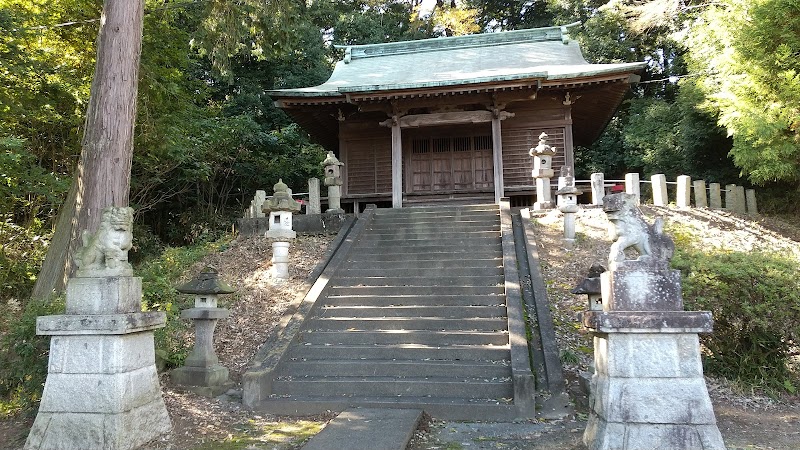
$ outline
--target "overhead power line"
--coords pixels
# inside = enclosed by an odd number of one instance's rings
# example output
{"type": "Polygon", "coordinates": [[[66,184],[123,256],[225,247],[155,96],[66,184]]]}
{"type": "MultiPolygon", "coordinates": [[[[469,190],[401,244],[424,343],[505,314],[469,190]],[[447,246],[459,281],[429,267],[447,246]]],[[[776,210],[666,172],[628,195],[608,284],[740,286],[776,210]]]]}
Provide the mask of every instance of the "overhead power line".
{"type": "MultiPolygon", "coordinates": [[[[69,21],[61,23],[48,25],[42,25],[12,29],[10,31],[14,32],[26,30],[41,30],[87,24],[92,23],[99,22],[102,18],[93,18],[95,19],[77,20],[69,21]]],[[[146,8],[143,14],[149,14],[153,12],[179,8],[183,8],[191,6],[196,6],[211,0],[194,0],[183,2],[171,3],[155,8],[146,8]]]]}

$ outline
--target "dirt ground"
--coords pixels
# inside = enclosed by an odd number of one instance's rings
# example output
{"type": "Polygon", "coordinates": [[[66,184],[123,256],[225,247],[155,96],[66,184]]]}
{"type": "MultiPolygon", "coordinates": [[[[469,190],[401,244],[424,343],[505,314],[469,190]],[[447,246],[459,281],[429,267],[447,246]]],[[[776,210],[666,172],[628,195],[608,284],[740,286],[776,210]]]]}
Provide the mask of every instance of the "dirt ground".
{"type": "MultiPolygon", "coordinates": [[[[302,236],[293,243],[290,282],[275,286],[271,284],[268,273],[272,249],[267,241],[257,238],[239,238],[224,252],[210,257],[186,272],[193,275],[205,264],[215,264],[226,281],[240,290],[226,306],[231,309],[231,319],[220,321],[215,337],[215,344],[222,364],[231,369],[231,378],[238,382],[254,354],[294,299],[306,292],[304,280],[323,254],[333,235],[302,236]]],[[[173,434],[149,446],[153,449],[189,450],[194,449],[296,449],[325,426],[334,414],[304,418],[279,417],[248,411],[242,407],[240,386],[219,397],[208,399],[183,391],[171,384],[167,376],[162,376],[162,390],[173,424],[173,434]]],[[[603,262],[608,253],[607,223],[604,214],[596,209],[585,209],[579,215],[577,244],[569,251],[561,246],[561,216],[556,212],[536,218],[537,235],[543,275],[546,281],[567,379],[575,380],[579,371],[586,369],[591,357],[591,343],[577,325],[577,314],[585,308],[585,298],[568,293],[593,262],[603,262]]],[[[531,421],[504,424],[443,422],[432,419],[422,425],[411,445],[410,450],[507,449],[583,449],[581,439],[587,414],[578,400],[575,417],[557,421],[531,421]]],[[[800,396],[788,397],[777,400],[750,393],[739,392],[723,380],[706,378],[721,433],[729,449],[800,449],[800,396]]],[[[668,227],[682,227],[701,237],[705,246],[735,250],[768,249],[779,250],[800,259],[800,227],[788,222],[765,217],[754,221],[725,212],[702,210],[678,211],[666,208],[643,208],[649,216],[664,215],[668,227]]],[[[20,449],[34,418],[31,414],[0,420],[0,450],[20,449]]],[[[580,396],[577,380],[569,385],[573,394],[580,396]]]]}

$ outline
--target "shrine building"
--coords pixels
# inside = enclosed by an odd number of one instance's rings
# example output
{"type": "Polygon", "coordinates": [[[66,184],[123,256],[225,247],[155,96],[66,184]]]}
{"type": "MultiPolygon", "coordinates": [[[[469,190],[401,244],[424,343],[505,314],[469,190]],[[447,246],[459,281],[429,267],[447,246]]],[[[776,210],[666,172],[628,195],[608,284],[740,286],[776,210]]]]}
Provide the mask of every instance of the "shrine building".
{"type": "Polygon", "coordinates": [[[590,64],[584,59],[578,43],[570,38],[567,29],[573,25],[379,44],[346,46],[344,59],[338,62],[329,80],[319,86],[268,91],[268,95],[321,145],[335,152],[343,163],[342,203],[358,208],[359,204],[376,203],[394,207],[430,201],[498,201],[502,197],[518,197],[518,203],[527,205],[535,191],[529,148],[536,146],[542,131],[547,134],[547,143],[558,151],[552,161],[556,176],[564,165],[574,169],[574,146],[588,146],[599,136],[646,63],[590,64]]]}

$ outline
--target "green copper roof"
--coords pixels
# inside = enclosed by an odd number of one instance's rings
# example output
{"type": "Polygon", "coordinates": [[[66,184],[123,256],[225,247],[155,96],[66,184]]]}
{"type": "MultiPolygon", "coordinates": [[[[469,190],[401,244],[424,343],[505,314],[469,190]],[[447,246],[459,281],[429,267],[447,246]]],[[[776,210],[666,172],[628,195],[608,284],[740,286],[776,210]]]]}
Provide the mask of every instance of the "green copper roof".
{"type": "Polygon", "coordinates": [[[554,27],[380,44],[346,46],[344,59],[337,63],[328,81],[318,86],[295,89],[274,90],[266,92],[275,98],[296,97],[321,97],[342,96],[348,93],[365,93],[404,89],[429,88],[531,79],[545,80],[560,80],[636,71],[644,67],[646,63],[590,64],[584,58],[578,44],[570,39],[567,30],[570,26],[554,27]]]}

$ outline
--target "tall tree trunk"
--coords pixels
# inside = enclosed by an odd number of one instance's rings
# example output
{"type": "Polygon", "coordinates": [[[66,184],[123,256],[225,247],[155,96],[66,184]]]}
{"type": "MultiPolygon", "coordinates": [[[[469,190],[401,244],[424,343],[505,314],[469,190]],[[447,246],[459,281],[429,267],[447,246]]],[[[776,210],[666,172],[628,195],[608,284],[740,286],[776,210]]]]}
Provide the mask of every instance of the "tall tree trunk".
{"type": "Polygon", "coordinates": [[[32,294],[33,298],[44,298],[64,290],[68,278],[74,271],[73,256],[81,244],[80,236],[83,230],[97,230],[102,210],[108,206],[128,206],[129,196],[138,78],[143,26],[144,0],[105,0],[97,45],[97,59],[87,112],[81,156],[67,200],[59,212],[55,233],[32,294]]]}

